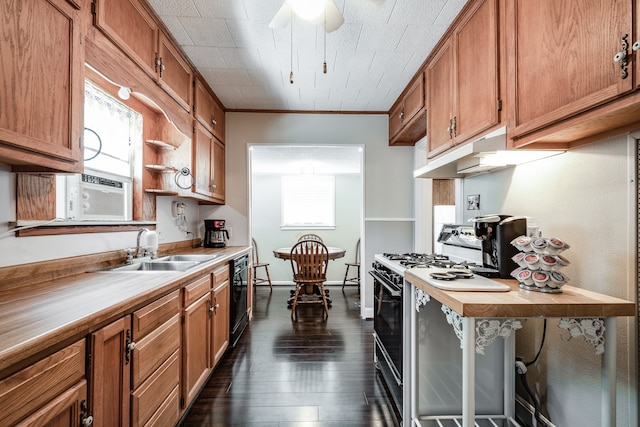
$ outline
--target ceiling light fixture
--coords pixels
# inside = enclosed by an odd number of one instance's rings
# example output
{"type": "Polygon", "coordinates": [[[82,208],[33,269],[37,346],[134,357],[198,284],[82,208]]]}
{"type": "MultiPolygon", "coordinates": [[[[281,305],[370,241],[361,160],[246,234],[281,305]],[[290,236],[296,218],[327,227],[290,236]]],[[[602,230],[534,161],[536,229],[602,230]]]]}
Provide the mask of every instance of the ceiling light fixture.
{"type": "Polygon", "coordinates": [[[294,12],[301,18],[305,20],[313,20],[318,18],[322,13],[325,9],[327,0],[288,0],[294,12]]]}

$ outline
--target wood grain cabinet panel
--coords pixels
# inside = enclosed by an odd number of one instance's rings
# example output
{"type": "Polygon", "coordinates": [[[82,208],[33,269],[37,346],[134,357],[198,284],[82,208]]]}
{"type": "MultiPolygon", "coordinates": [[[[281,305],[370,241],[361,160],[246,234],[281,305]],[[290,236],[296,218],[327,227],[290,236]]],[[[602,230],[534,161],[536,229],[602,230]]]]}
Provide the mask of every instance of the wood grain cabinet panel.
{"type": "Polygon", "coordinates": [[[467,142],[500,123],[499,65],[498,42],[498,7],[497,0],[475,0],[459,18],[453,30],[427,65],[427,121],[428,157],[432,158],[454,146],[467,142]]]}
{"type": "MultiPolygon", "coordinates": [[[[177,349],[157,370],[153,375],[132,393],[131,406],[131,423],[132,427],[151,425],[149,422],[162,407],[165,402],[172,394],[174,390],[177,390],[180,379],[180,355],[177,349]]],[[[173,411],[173,416],[165,420],[169,423],[162,425],[174,425],[178,419],[179,411],[173,411]]]]}
{"type": "Polygon", "coordinates": [[[157,73],[157,66],[158,26],[152,17],[142,5],[139,0],[94,0],[95,26],[103,31],[105,35],[123,51],[150,76],[155,78],[157,73]]]}
{"type": "Polygon", "coordinates": [[[182,393],[184,400],[184,408],[189,405],[204,384],[210,372],[210,338],[212,309],[211,294],[211,278],[209,274],[192,284],[185,287],[185,291],[190,287],[204,291],[197,299],[190,298],[192,302],[183,309],[183,356],[182,393]],[[201,284],[206,284],[206,289],[201,288],[201,284]]]}
{"type": "Polygon", "coordinates": [[[65,0],[25,0],[19,1],[3,2],[0,8],[0,26],[2,33],[0,40],[0,56],[2,60],[2,71],[0,75],[0,85],[3,89],[0,95],[0,162],[14,165],[14,170],[41,171],[81,172],[83,167],[81,134],[82,120],[84,50],[81,44],[82,26],[80,12],[65,0]]]}
{"type": "Polygon", "coordinates": [[[192,104],[192,80],[193,72],[189,64],[169,38],[160,30],[158,25],[152,16],[145,8],[140,0],[95,0],[95,26],[101,30],[115,44],[136,63],[168,93],[183,109],[190,112],[192,104]]]}
{"type": "Polygon", "coordinates": [[[221,105],[216,100],[210,92],[204,82],[197,78],[194,81],[194,117],[210,132],[220,141],[223,143],[225,142],[225,112],[221,105]]]}
{"type": "Polygon", "coordinates": [[[414,78],[407,87],[400,98],[392,108],[389,114],[389,145],[413,145],[426,134],[425,101],[424,71],[420,71],[414,78]]]}
{"type": "Polygon", "coordinates": [[[586,2],[576,0],[559,2],[552,0],[535,1],[517,0],[507,2],[507,36],[509,40],[510,101],[510,136],[517,138],[575,115],[612,100],[638,86],[638,74],[634,85],[634,69],[638,73],[637,59],[639,53],[632,53],[631,46],[638,38],[638,31],[633,31],[633,8],[638,8],[637,1],[627,0],[597,0],[586,2]],[[621,50],[621,39],[625,34],[628,45],[629,63],[627,69],[628,76],[623,78],[620,62],[613,62],[614,55],[621,50]]]}
{"type": "Polygon", "coordinates": [[[77,389],[78,383],[84,384],[85,370],[85,340],[83,339],[0,381],[0,408],[2,408],[2,425],[13,425],[30,417],[23,425],[28,425],[32,422],[38,421],[45,425],[55,426],[60,425],[77,425],[79,418],[74,423],[69,424],[69,415],[65,410],[72,407],[77,408],[76,401],[86,399],[86,387],[82,396],[82,389],[77,389]]]}
{"type": "Polygon", "coordinates": [[[89,391],[90,413],[93,417],[95,427],[116,425],[125,427],[129,426],[130,395],[130,385],[131,359],[127,346],[131,341],[131,316],[124,316],[90,335],[90,366],[89,391]]]}
{"type": "Polygon", "coordinates": [[[204,196],[200,200],[223,204],[225,200],[225,145],[218,141],[201,123],[197,122],[194,126],[193,151],[193,157],[192,161],[194,178],[194,184],[191,191],[197,195],[204,196]]]}
{"type": "Polygon", "coordinates": [[[86,381],[83,380],[60,395],[45,406],[18,424],[17,427],[30,427],[34,426],[47,427],[84,427],[83,421],[88,419],[86,413],[86,408],[87,388],[86,381]]]}
{"type": "Polygon", "coordinates": [[[212,292],[213,310],[211,334],[211,343],[212,347],[211,352],[211,366],[214,368],[221,359],[228,347],[230,335],[230,292],[229,269],[228,265],[223,268],[219,269],[214,272],[214,288],[212,292]]]}
{"type": "Polygon", "coordinates": [[[193,73],[189,65],[178,50],[161,31],[159,35],[158,54],[158,81],[162,88],[171,96],[187,111],[191,111],[192,99],[192,77],[193,73]]]}

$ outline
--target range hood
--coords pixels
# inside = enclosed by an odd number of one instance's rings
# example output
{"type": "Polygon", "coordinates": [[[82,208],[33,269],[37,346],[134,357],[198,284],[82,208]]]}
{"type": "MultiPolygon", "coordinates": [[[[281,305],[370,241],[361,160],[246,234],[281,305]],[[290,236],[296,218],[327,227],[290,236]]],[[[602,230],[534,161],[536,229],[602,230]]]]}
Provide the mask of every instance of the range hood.
{"type": "Polygon", "coordinates": [[[525,150],[507,150],[506,127],[502,127],[474,141],[460,146],[432,160],[428,161],[426,165],[414,171],[414,178],[432,178],[436,179],[455,178],[463,178],[471,175],[485,173],[559,154],[565,151],[525,150]]]}

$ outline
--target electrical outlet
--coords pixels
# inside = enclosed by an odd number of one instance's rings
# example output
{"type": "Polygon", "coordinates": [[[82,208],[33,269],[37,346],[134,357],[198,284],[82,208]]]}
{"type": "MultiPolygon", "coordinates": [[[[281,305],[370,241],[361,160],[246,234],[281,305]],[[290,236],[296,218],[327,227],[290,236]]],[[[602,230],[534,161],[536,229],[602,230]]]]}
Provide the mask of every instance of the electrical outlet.
{"type": "Polygon", "coordinates": [[[226,227],[226,229],[228,233],[228,237],[231,238],[232,236],[232,228],[230,227],[226,227]]]}
{"type": "Polygon", "coordinates": [[[164,233],[161,231],[157,230],[157,232],[158,240],[160,241],[164,240],[164,233]]]}

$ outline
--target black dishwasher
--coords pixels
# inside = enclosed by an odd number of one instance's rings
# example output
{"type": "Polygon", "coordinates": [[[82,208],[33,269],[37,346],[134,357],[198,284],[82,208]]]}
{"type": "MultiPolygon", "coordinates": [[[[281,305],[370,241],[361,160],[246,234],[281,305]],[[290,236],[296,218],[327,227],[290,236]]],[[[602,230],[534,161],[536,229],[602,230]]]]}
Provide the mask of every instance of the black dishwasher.
{"type": "Polygon", "coordinates": [[[230,271],[232,272],[230,306],[230,345],[234,347],[242,334],[248,323],[247,313],[248,305],[248,253],[230,261],[230,271]]]}

